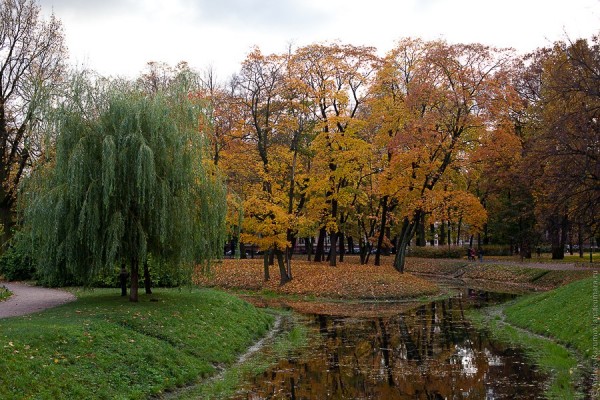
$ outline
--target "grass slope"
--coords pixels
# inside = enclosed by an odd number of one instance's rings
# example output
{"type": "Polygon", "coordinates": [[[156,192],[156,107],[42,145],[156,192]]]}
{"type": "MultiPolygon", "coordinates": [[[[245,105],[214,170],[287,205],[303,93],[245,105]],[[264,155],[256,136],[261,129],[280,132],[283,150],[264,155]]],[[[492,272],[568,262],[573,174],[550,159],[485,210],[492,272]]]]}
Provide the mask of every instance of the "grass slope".
{"type": "Polygon", "coordinates": [[[189,384],[214,373],[216,365],[233,363],[238,355],[267,330],[273,318],[243,301],[224,293],[212,290],[157,290],[152,302],[148,296],[142,296],[140,303],[134,304],[116,295],[114,290],[96,290],[78,293],[78,301],[36,315],[0,320],[0,398],[70,399],[75,398],[111,399],[116,398],[140,399],[183,385],[189,384]]]}
{"type": "Polygon", "coordinates": [[[526,297],[509,307],[505,311],[507,322],[545,336],[549,336],[557,339],[564,344],[574,348],[586,358],[591,358],[593,351],[593,288],[594,284],[600,284],[598,280],[594,283],[594,278],[588,278],[551,291],[526,297]]]}
{"type": "Polygon", "coordinates": [[[596,369],[591,373],[595,376],[592,391],[597,394],[600,389],[599,385],[598,355],[593,343],[593,337],[598,328],[598,320],[594,321],[592,300],[595,285],[599,284],[597,276],[575,282],[551,291],[523,297],[500,309],[488,309],[485,315],[476,312],[470,315],[477,324],[486,324],[495,337],[524,348],[540,368],[551,376],[551,382],[545,393],[549,399],[583,398],[582,391],[578,384],[585,369],[590,367],[596,369]],[[574,349],[583,359],[583,365],[575,355],[568,351],[568,347],[574,349]],[[505,314],[505,319],[500,318],[501,311],[505,314]]]}

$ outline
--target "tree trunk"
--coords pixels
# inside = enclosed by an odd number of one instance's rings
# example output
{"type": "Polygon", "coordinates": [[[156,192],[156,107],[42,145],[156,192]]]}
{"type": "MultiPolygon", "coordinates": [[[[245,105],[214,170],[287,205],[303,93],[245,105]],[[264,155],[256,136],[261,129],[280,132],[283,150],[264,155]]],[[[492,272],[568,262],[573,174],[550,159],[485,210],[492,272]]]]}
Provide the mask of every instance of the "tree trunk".
{"type": "Polygon", "coordinates": [[[365,265],[367,260],[367,246],[363,239],[361,238],[359,241],[359,251],[360,263],[361,265],[365,265]]]}
{"type": "Polygon", "coordinates": [[[310,262],[312,257],[313,247],[313,238],[311,237],[306,237],[304,241],[305,241],[305,248],[307,256],[307,260],[310,262]]]}
{"type": "Polygon", "coordinates": [[[348,235],[347,240],[349,252],[349,254],[354,254],[354,248],[353,237],[348,235]]]}
{"type": "Polygon", "coordinates": [[[289,250],[289,259],[291,260],[297,245],[298,238],[294,235],[293,235],[290,240],[291,246],[289,250]]]}
{"type": "Polygon", "coordinates": [[[317,241],[317,245],[315,255],[314,261],[319,262],[324,261],[324,245],[326,233],[325,227],[322,227],[319,232],[319,236],[317,241]]]}
{"type": "Polygon", "coordinates": [[[431,246],[435,246],[435,225],[434,223],[430,223],[430,237],[431,235],[430,244],[431,246]]]}
{"type": "Polygon", "coordinates": [[[236,238],[232,238],[230,241],[230,251],[231,253],[230,258],[237,258],[236,256],[238,255],[237,248],[237,242],[236,238]]]}
{"type": "Polygon", "coordinates": [[[270,280],[269,267],[269,252],[265,252],[263,256],[264,277],[264,280],[265,282],[270,280]]]}
{"type": "Polygon", "coordinates": [[[388,205],[388,196],[384,196],[381,201],[382,205],[382,213],[380,230],[378,239],[374,265],[379,266],[381,265],[380,261],[383,242],[384,238],[387,219],[388,205]]]}
{"type": "Polygon", "coordinates": [[[573,228],[571,225],[568,231],[569,249],[569,253],[571,256],[574,255],[574,235],[573,228]]]}
{"type": "Polygon", "coordinates": [[[0,239],[1,241],[0,245],[5,245],[9,241],[12,236],[15,224],[14,222],[13,213],[10,205],[6,206],[4,204],[0,204],[0,222],[2,225],[2,235],[0,239]]]}
{"type": "Polygon", "coordinates": [[[130,274],[131,278],[130,299],[131,302],[138,302],[138,293],[139,271],[139,267],[138,260],[134,257],[132,257],[131,262],[130,268],[131,272],[130,274]]]}
{"type": "MultiPolygon", "coordinates": [[[[579,221],[578,228],[578,233],[577,237],[578,241],[579,255],[580,259],[584,257],[583,231],[583,224],[579,221]]],[[[591,247],[592,240],[591,238],[590,243],[590,253],[592,250],[592,245],[591,247]]]]}
{"type": "Polygon", "coordinates": [[[446,244],[446,223],[445,221],[441,221],[440,228],[439,241],[439,245],[442,246],[446,244]]]}
{"type": "Polygon", "coordinates": [[[339,232],[338,236],[339,248],[339,262],[343,262],[344,261],[345,249],[345,236],[343,232],[339,232]]]}
{"type": "Polygon", "coordinates": [[[129,275],[129,273],[126,268],[126,264],[123,262],[121,265],[121,269],[119,277],[120,277],[121,295],[123,297],[127,296],[127,282],[129,275]]]}
{"type": "Polygon", "coordinates": [[[274,252],[277,258],[280,274],[280,285],[283,285],[289,281],[290,281],[290,279],[287,273],[286,267],[283,256],[283,252],[280,250],[274,250],[274,252]]]}
{"type": "Polygon", "coordinates": [[[246,251],[246,247],[244,243],[242,242],[240,242],[239,245],[239,258],[242,259],[247,259],[246,251]]]}
{"type": "Polygon", "coordinates": [[[330,233],[330,245],[329,260],[330,266],[336,266],[337,256],[337,241],[338,233],[334,231],[330,233]]]}
{"type": "Polygon", "coordinates": [[[416,246],[420,247],[424,247],[426,246],[425,225],[425,217],[424,213],[422,213],[419,218],[416,222],[417,226],[417,233],[416,246]]]}
{"type": "Polygon", "coordinates": [[[151,277],[149,272],[149,268],[148,263],[146,260],[144,263],[144,277],[145,293],[148,294],[152,294],[151,285],[152,287],[151,277]]]}
{"type": "Polygon", "coordinates": [[[271,249],[268,253],[269,255],[268,260],[269,266],[273,266],[274,264],[275,253],[274,250],[271,249]]]}
{"type": "Polygon", "coordinates": [[[564,248],[567,234],[566,229],[567,221],[566,217],[562,218],[558,215],[554,215],[549,218],[549,230],[551,242],[552,250],[552,259],[564,259],[564,248]]]}
{"type": "Polygon", "coordinates": [[[394,268],[401,273],[404,273],[405,261],[407,247],[415,232],[417,223],[421,217],[421,211],[417,211],[412,222],[408,218],[404,218],[402,229],[400,234],[398,237],[396,247],[397,250],[394,262],[394,268]]]}

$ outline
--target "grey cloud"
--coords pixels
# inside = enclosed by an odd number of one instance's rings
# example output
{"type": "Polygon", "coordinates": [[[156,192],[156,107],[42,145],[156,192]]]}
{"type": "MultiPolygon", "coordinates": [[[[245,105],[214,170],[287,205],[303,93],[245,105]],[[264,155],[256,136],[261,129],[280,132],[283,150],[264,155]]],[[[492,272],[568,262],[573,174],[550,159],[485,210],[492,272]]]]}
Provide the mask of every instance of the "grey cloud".
{"type": "Polygon", "coordinates": [[[194,3],[203,17],[216,22],[232,23],[259,28],[264,27],[300,31],[318,24],[324,20],[323,16],[319,15],[316,10],[312,9],[300,0],[287,1],[277,0],[224,0],[218,1],[202,0],[194,3]]]}
{"type": "MultiPolygon", "coordinates": [[[[300,33],[307,29],[322,24],[327,18],[301,0],[173,0],[166,4],[173,4],[177,1],[188,11],[187,18],[195,23],[204,24],[208,23],[229,26],[247,27],[258,30],[281,31],[300,33]]],[[[55,13],[60,19],[61,14],[72,13],[85,18],[93,18],[121,14],[143,12],[154,2],[141,0],[39,0],[43,8],[48,11],[53,8],[55,13]]]]}
{"type": "Polygon", "coordinates": [[[113,14],[131,11],[135,4],[134,0],[103,0],[99,1],[89,0],[38,0],[43,9],[49,11],[54,9],[54,13],[60,18],[61,13],[71,12],[88,17],[100,17],[113,14]]]}

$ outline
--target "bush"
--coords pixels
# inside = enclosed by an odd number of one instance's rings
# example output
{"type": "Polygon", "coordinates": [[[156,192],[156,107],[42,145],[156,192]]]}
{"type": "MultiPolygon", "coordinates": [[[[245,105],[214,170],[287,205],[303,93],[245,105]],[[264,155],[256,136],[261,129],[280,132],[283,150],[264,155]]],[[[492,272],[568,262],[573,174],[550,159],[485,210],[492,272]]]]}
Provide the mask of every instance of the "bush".
{"type": "Polygon", "coordinates": [[[0,258],[0,275],[3,275],[8,281],[25,280],[30,280],[35,278],[35,269],[32,258],[24,240],[23,241],[18,234],[11,240],[9,247],[4,252],[0,258]]]}
{"type": "Polygon", "coordinates": [[[458,259],[462,258],[466,256],[466,249],[461,247],[453,246],[450,247],[446,246],[430,246],[422,247],[412,246],[407,249],[407,256],[425,258],[449,258],[458,259]]]}
{"type": "Polygon", "coordinates": [[[511,253],[511,249],[510,245],[485,245],[483,246],[484,256],[508,256],[512,255],[511,253]]]}

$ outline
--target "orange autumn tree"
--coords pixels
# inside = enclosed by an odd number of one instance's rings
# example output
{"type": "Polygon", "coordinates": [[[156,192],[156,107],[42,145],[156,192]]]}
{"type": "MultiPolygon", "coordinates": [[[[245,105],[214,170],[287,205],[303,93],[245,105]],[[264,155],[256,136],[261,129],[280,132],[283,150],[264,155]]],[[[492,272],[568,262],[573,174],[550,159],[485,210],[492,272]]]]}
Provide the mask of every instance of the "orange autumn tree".
{"type": "MultiPolygon", "coordinates": [[[[304,201],[303,187],[307,178],[304,173],[305,164],[303,151],[306,147],[307,134],[310,123],[307,111],[303,106],[306,102],[301,101],[303,95],[294,72],[290,68],[290,55],[273,55],[265,56],[256,48],[244,62],[240,73],[235,80],[236,89],[235,94],[243,109],[244,141],[251,144],[259,160],[254,172],[257,179],[247,185],[248,195],[244,203],[245,213],[242,238],[246,241],[256,244],[261,249],[277,258],[282,285],[292,278],[290,249],[295,241],[304,201]]],[[[265,253],[265,279],[269,279],[268,265],[270,261],[265,253]]]]}
{"type": "MultiPolygon", "coordinates": [[[[414,235],[418,224],[422,222],[427,214],[436,208],[437,197],[436,192],[442,187],[453,189],[448,185],[442,185],[450,169],[459,170],[468,166],[470,156],[482,138],[502,124],[506,114],[501,111],[506,98],[512,96],[512,88],[504,72],[511,60],[510,53],[476,44],[470,45],[451,45],[441,41],[428,42],[406,39],[388,54],[379,73],[374,87],[373,118],[378,119],[379,129],[379,145],[385,146],[386,167],[381,175],[380,184],[382,196],[388,196],[397,202],[397,231],[395,268],[403,273],[407,247],[414,235]]],[[[467,192],[461,191],[459,196],[470,196],[467,192]]]]}
{"type": "Polygon", "coordinates": [[[366,102],[370,80],[377,66],[377,59],[374,48],[335,44],[324,45],[316,44],[298,49],[294,55],[294,63],[302,73],[300,77],[308,94],[312,114],[315,121],[315,130],[316,136],[311,145],[314,156],[309,187],[310,197],[308,201],[314,217],[321,220],[320,234],[316,257],[317,262],[322,260],[324,233],[328,232],[330,239],[330,265],[335,266],[337,258],[337,243],[339,238],[343,241],[341,227],[350,216],[353,190],[367,162],[366,158],[370,152],[368,143],[361,138],[359,134],[364,125],[361,112],[366,102]]]}

